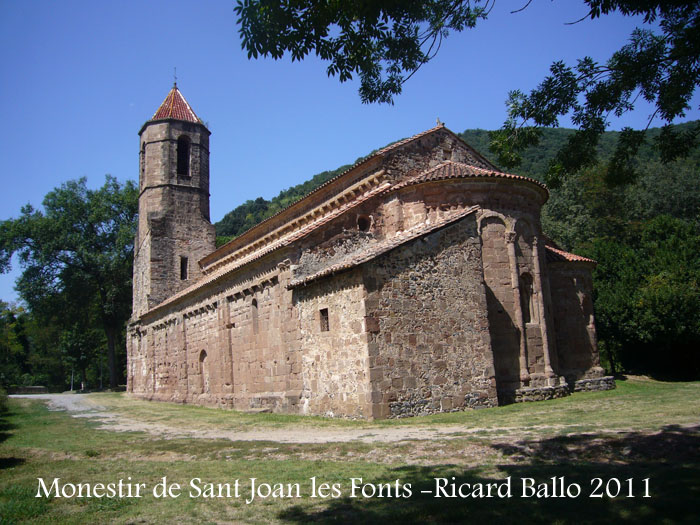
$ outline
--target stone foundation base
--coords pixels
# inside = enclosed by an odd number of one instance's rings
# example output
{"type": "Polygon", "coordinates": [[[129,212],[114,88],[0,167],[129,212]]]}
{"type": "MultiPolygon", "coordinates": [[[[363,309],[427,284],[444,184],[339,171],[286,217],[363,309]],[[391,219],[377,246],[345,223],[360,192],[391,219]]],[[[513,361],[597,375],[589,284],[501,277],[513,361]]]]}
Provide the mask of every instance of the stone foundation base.
{"type": "MultiPolygon", "coordinates": [[[[184,398],[171,394],[149,393],[133,393],[129,395],[141,399],[182,403],[191,403],[206,406],[248,411],[271,412],[304,413],[303,403],[299,403],[299,393],[295,392],[287,395],[267,396],[258,396],[247,398],[237,398],[232,394],[213,395],[209,394],[190,395],[184,398]]],[[[507,404],[515,402],[524,402],[539,401],[564,397],[573,392],[610,390],[616,387],[614,378],[610,376],[596,378],[582,379],[567,383],[562,377],[558,379],[559,384],[519,388],[514,390],[499,391],[500,404],[507,404]]],[[[496,400],[482,392],[472,392],[465,395],[463,405],[455,407],[451,403],[442,403],[436,400],[413,399],[389,402],[390,418],[401,418],[445,412],[452,412],[497,406],[496,400]]]]}
{"type": "Polygon", "coordinates": [[[401,418],[432,414],[444,412],[455,412],[497,406],[493,399],[483,392],[471,392],[464,395],[464,404],[461,406],[453,406],[451,400],[449,403],[424,399],[415,399],[400,401],[389,402],[390,418],[401,418]]]}
{"type": "Polygon", "coordinates": [[[514,402],[522,402],[539,401],[564,397],[570,395],[570,389],[568,384],[559,384],[561,385],[551,386],[529,387],[517,389],[514,394],[514,402]]]}
{"type": "Polygon", "coordinates": [[[561,379],[559,385],[549,386],[524,387],[511,391],[500,392],[499,398],[506,404],[516,402],[522,402],[539,401],[564,397],[573,392],[590,391],[601,391],[613,389],[616,387],[613,376],[607,376],[603,377],[577,380],[571,380],[567,383],[561,379]]]}
{"type": "Polygon", "coordinates": [[[169,402],[183,404],[190,404],[214,408],[219,408],[233,410],[246,411],[289,412],[294,413],[296,403],[285,403],[287,398],[280,396],[268,396],[246,397],[237,396],[231,393],[215,394],[191,394],[183,396],[176,393],[144,393],[132,392],[128,394],[135,398],[144,400],[153,401],[169,402]]]}
{"type": "Polygon", "coordinates": [[[602,391],[616,388],[615,379],[611,376],[605,376],[605,377],[586,379],[575,381],[573,391],[577,392],[580,391],[602,391]]]}

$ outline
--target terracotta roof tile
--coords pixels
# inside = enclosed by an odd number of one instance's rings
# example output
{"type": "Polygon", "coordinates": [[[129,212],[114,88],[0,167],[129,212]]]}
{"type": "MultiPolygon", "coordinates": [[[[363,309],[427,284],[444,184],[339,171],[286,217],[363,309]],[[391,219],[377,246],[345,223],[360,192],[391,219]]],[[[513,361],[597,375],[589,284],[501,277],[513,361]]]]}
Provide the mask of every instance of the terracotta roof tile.
{"type": "Polygon", "coordinates": [[[398,189],[407,186],[425,182],[458,178],[488,177],[509,179],[526,181],[538,185],[546,191],[546,185],[532,178],[502,172],[493,170],[489,170],[475,166],[451,161],[446,161],[410,179],[396,185],[391,189],[398,189]]]}
{"type": "Polygon", "coordinates": [[[584,262],[596,264],[598,263],[595,260],[581,256],[568,252],[562,250],[546,244],[546,255],[548,262],[584,262]]]}
{"type": "Polygon", "coordinates": [[[151,120],[172,119],[201,123],[200,119],[196,115],[188,103],[177,88],[175,84],[153,116],[151,120]]]}

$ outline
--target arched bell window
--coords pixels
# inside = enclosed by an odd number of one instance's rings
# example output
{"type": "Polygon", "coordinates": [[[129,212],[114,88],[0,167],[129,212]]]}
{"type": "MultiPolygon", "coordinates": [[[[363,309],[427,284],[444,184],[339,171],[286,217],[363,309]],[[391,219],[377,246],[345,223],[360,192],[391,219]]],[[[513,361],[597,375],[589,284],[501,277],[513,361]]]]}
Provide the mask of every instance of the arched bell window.
{"type": "Polygon", "coordinates": [[[181,135],[177,141],[177,175],[190,176],[190,141],[187,136],[181,135]]]}

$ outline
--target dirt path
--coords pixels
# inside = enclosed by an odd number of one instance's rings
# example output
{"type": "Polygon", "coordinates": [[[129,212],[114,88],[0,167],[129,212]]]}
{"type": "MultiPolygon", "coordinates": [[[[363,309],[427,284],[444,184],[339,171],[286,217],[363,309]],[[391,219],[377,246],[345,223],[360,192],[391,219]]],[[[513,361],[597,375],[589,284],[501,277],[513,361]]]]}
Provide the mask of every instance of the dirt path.
{"type": "MultiPolygon", "coordinates": [[[[156,423],[137,421],[109,411],[91,399],[88,395],[76,394],[40,394],[38,395],[14,395],[10,397],[46,400],[50,410],[63,410],[68,412],[74,417],[83,417],[96,420],[101,423],[100,428],[124,432],[141,431],[164,438],[177,438],[181,437],[211,439],[226,439],[234,441],[270,441],[282,443],[325,443],[354,441],[367,443],[384,442],[397,442],[409,440],[422,440],[451,439],[483,431],[483,428],[468,428],[456,425],[442,426],[435,428],[409,427],[393,427],[364,429],[328,428],[314,428],[296,429],[292,428],[230,431],[176,428],[156,423]]],[[[512,429],[503,428],[498,430],[506,432],[512,429]]]]}

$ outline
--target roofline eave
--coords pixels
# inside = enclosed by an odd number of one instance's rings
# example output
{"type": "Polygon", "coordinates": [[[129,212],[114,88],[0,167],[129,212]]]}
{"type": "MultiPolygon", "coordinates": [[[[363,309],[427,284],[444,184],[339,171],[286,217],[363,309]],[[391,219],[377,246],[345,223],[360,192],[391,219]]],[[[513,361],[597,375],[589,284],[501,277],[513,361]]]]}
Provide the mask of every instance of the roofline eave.
{"type": "Polygon", "coordinates": [[[200,126],[211,136],[211,131],[200,121],[196,122],[188,120],[179,119],[171,117],[166,118],[158,119],[152,119],[145,122],[139,130],[138,135],[141,136],[146,127],[152,124],[166,123],[171,122],[175,122],[186,123],[200,126]]]}

